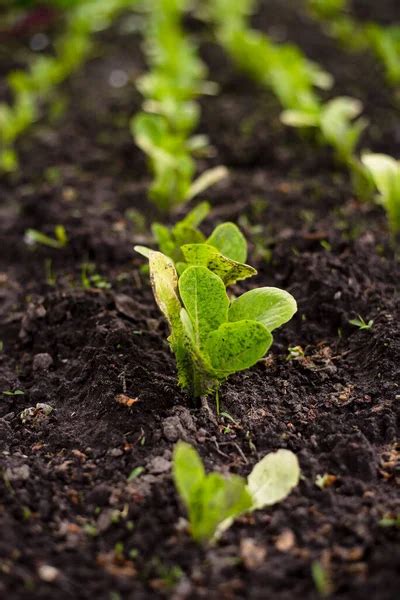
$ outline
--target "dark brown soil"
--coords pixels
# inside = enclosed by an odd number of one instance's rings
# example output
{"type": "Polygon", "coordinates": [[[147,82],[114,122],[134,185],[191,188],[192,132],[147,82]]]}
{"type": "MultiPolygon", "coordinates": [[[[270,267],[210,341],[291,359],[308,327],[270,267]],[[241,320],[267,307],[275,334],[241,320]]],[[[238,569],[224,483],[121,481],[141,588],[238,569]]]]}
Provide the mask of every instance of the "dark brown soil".
{"type": "MultiPolygon", "coordinates": [[[[0,183],[0,336],[3,346],[0,362],[0,597],[10,599],[197,599],[310,600],[319,598],[310,567],[317,560],[331,579],[331,598],[347,600],[397,600],[400,596],[400,528],[381,526],[381,518],[400,514],[400,385],[399,267],[390,248],[382,210],[354,199],[346,173],[334,164],[329,150],[318,148],[280,125],[277,101],[237,74],[217,47],[205,39],[201,50],[209,65],[211,78],[222,84],[220,96],[204,100],[201,130],[209,133],[216,155],[203,163],[229,165],[231,178],[208,195],[214,207],[205,229],[226,218],[238,220],[250,238],[252,262],[259,268],[258,285],[277,285],[293,293],[300,305],[297,317],[277,334],[270,356],[251,370],[231,378],[220,396],[225,415],[217,426],[176,387],[174,364],[166,343],[166,326],[155,307],[147,278],[131,246],[147,237],[131,212],[140,208],[149,223],[156,213],[146,200],[148,177],[145,161],[133,144],[126,124],[141,103],[132,81],[143,67],[138,40],[116,29],[99,38],[99,54],[63,88],[70,106],[57,125],[42,122],[20,142],[21,174],[0,183]],[[303,475],[300,487],[281,505],[238,520],[213,549],[195,546],[182,526],[183,512],[171,482],[170,462],[173,443],[181,437],[196,445],[208,468],[247,474],[262,455],[281,446],[297,452],[303,475]],[[50,234],[55,224],[64,224],[70,241],[66,249],[30,248],[24,242],[24,230],[34,227],[50,234]],[[83,289],[81,264],[90,261],[111,288],[83,289]],[[132,82],[116,91],[107,82],[113,68],[126,69],[132,82]],[[46,402],[55,410],[47,416],[39,410],[23,424],[20,411],[46,402]],[[348,322],[358,315],[374,324],[362,332],[348,322]],[[315,485],[316,476],[327,474],[337,477],[324,490],[315,485]],[[136,400],[130,408],[117,400],[121,393],[136,400]],[[289,347],[299,346],[298,356],[288,361],[289,347]],[[137,466],[145,469],[137,478],[128,477],[137,466]],[[24,395],[4,394],[20,389],[24,395]]],[[[254,24],[300,44],[309,55],[335,73],[337,93],[351,93],[362,99],[373,124],[365,142],[374,148],[400,156],[400,126],[394,91],[384,86],[379,67],[370,56],[345,54],[305,15],[296,1],[269,1],[263,7],[254,24]]],[[[398,16],[396,2],[381,2],[393,23],[398,16]]],[[[369,0],[369,18],[380,15],[381,6],[369,0]]]]}

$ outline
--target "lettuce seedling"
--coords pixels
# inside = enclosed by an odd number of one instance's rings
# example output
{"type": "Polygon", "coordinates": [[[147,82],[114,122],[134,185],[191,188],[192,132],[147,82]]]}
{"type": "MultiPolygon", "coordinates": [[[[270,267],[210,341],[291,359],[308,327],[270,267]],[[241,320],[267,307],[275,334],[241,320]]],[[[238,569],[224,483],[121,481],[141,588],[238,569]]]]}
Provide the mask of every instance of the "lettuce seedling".
{"type": "Polygon", "coordinates": [[[381,61],[385,68],[386,77],[388,82],[393,85],[398,85],[400,82],[400,26],[396,25],[390,26],[384,26],[374,23],[370,23],[365,26],[365,34],[370,44],[376,55],[381,61]]]}
{"type": "Polygon", "coordinates": [[[324,23],[330,35],[351,50],[360,51],[372,50],[377,58],[383,65],[388,83],[396,86],[400,81],[400,29],[399,25],[386,26],[371,22],[364,24],[352,18],[348,13],[348,0],[308,0],[308,4],[313,15],[324,23]]]}
{"type": "Polygon", "coordinates": [[[37,55],[28,70],[19,70],[11,72],[7,78],[9,88],[13,99],[12,104],[0,103],[0,171],[13,172],[18,168],[18,160],[14,145],[18,137],[34,124],[38,118],[42,105],[52,99],[54,89],[82,64],[89,54],[92,47],[91,37],[94,32],[105,27],[123,10],[132,7],[136,0],[85,0],[74,5],[68,14],[66,30],[55,43],[55,56],[37,55]]]}
{"type": "Polygon", "coordinates": [[[380,200],[387,214],[389,225],[393,235],[400,233],[400,162],[389,156],[382,154],[364,154],[361,159],[363,164],[369,172],[380,195],[380,200]]]}
{"type": "Polygon", "coordinates": [[[251,367],[266,354],[273,341],[271,331],[291,319],[297,308],[294,298],[283,290],[267,287],[251,290],[231,301],[226,292],[225,286],[253,275],[257,272],[251,267],[228,258],[209,244],[188,244],[181,248],[187,263],[179,278],[174,261],[162,253],[139,247],[134,248],[149,259],[151,281],[156,302],[169,323],[170,331],[169,343],[176,357],[179,385],[195,398],[206,396],[219,388],[229,375],[251,367]]]}
{"type": "Polygon", "coordinates": [[[196,170],[195,155],[200,152],[204,153],[208,147],[208,140],[206,136],[192,135],[199,123],[200,109],[197,99],[201,94],[215,93],[217,86],[206,80],[207,68],[200,58],[197,47],[183,29],[181,22],[189,6],[188,0],[152,0],[149,5],[144,48],[150,70],[139,79],[137,85],[143,96],[142,111],[131,119],[131,130],[136,143],[146,153],[153,178],[149,192],[149,197],[162,211],[168,211],[175,206],[189,200],[226,175],[226,169],[219,168],[208,170],[193,182],[196,170]]]}
{"type": "Polygon", "coordinates": [[[223,167],[217,167],[206,171],[193,182],[196,169],[196,164],[192,155],[193,151],[199,149],[199,139],[199,135],[187,138],[184,133],[172,129],[166,117],[158,114],[149,114],[141,112],[131,120],[131,130],[137,144],[147,155],[153,178],[149,191],[149,197],[161,210],[168,211],[174,206],[189,200],[209,187],[226,177],[228,171],[223,167]]]}
{"type": "Polygon", "coordinates": [[[175,447],[173,457],[173,475],[176,488],[188,513],[191,535],[198,543],[214,541],[233,523],[234,519],[245,513],[249,513],[280,502],[298,485],[300,474],[298,459],[291,451],[282,449],[267,455],[255,465],[247,480],[237,475],[223,476],[216,472],[206,474],[202,461],[197,451],[190,445],[184,442],[178,442],[175,447]]]}
{"type": "Polygon", "coordinates": [[[296,109],[292,110],[287,110],[282,113],[281,119],[284,124],[295,127],[315,127],[319,129],[323,141],[334,148],[337,159],[351,168],[355,160],[355,151],[361,135],[367,125],[367,120],[363,118],[357,118],[362,111],[362,104],[359,100],[349,97],[337,97],[321,105],[319,112],[312,113],[296,109]]]}

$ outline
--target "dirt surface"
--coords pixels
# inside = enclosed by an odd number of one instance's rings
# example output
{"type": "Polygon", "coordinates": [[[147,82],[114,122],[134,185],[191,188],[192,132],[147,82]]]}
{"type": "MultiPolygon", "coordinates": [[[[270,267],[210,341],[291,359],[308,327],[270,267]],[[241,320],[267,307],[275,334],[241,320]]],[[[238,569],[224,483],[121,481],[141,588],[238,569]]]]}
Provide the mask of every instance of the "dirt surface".
{"type": "MultiPolygon", "coordinates": [[[[126,124],[141,102],[132,82],[143,68],[138,40],[117,28],[99,38],[98,53],[62,90],[69,103],[66,113],[56,124],[40,123],[20,142],[22,173],[0,183],[0,393],[0,596],[9,599],[198,599],[310,600],[319,598],[310,568],[317,561],[328,575],[331,598],[347,600],[397,600],[400,596],[400,528],[381,526],[381,518],[400,514],[400,386],[399,265],[392,255],[383,211],[354,199],[347,176],[333,161],[330,153],[280,126],[277,101],[235,72],[220,50],[198,29],[211,78],[221,84],[220,96],[204,100],[201,130],[209,134],[216,153],[201,165],[224,164],[230,167],[231,177],[208,195],[214,207],[204,229],[228,218],[239,222],[251,240],[250,255],[260,274],[250,285],[275,285],[290,291],[300,304],[297,316],[277,334],[270,355],[250,371],[232,377],[222,390],[221,403],[226,416],[216,425],[176,387],[174,363],[166,342],[166,325],[156,309],[140,257],[133,255],[132,244],[147,241],[147,227],[133,210],[141,209],[148,224],[156,214],[145,198],[149,181],[144,158],[134,146],[126,124]],[[303,477],[300,485],[281,505],[239,519],[214,548],[199,548],[188,537],[170,473],[171,450],[179,437],[196,445],[209,469],[246,474],[265,453],[283,446],[299,454],[303,477]],[[50,234],[57,223],[65,226],[70,241],[63,250],[26,246],[25,229],[36,228],[50,234]],[[125,68],[132,81],[120,90],[109,86],[110,71],[125,68]],[[99,277],[88,290],[83,286],[82,264],[90,262],[99,277]],[[360,330],[348,322],[358,315],[374,322],[369,330],[360,330]],[[51,413],[40,407],[21,418],[21,412],[40,403],[52,406],[51,413]],[[331,474],[323,490],[314,483],[318,475],[331,474]]],[[[295,2],[267,1],[254,21],[257,27],[295,41],[336,76],[335,93],[352,93],[362,100],[373,125],[364,142],[371,147],[400,156],[400,124],[394,91],[384,86],[379,67],[370,56],[348,55],[324,35],[295,2]]],[[[365,0],[367,18],[378,17],[382,7],[365,0]]],[[[396,21],[396,2],[384,2],[386,19],[396,21]]]]}

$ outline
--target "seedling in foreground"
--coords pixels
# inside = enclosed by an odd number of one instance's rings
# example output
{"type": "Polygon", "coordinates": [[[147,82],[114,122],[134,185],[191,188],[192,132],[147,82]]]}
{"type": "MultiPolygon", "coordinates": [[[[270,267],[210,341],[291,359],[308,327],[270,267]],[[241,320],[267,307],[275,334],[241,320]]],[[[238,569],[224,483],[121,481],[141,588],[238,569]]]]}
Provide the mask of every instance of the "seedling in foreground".
{"type": "Polygon", "coordinates": [[[300,470],[297,457],[291,451],[282,449],[267,455],[255,465],[247,480],[237,475],[223,476],[216,472],[206,474],[201,458],[195,449],[187,443],[179,442],[174,448],[173,465],[173,474],[176,488],[188,512],[191,534],[197,542],[207,542],[217,539],[233,522],[239,516],[274,504],[284,499],[299,482],[300,470]]]}
{"type": "Polygon", "coordinates": [[[277,288],[266,287],[251,290],[231,301],[226,293],[225,286],[256,274],[255,269],[226,257],[210,244],[189,244],[181,247],[187,264],[179,277],[173,261],[162,253],[136,246],[137,251],[149,259],[151,281],[156,302],[169,323],[170,331],[169,342],[177,362],[179,385],[195,398],[217,391],[220,385],[229,375],[251,367],[266,354],[273,341],[271,332],[292,318],[297,309],[296,302],[290,294],[277,288]]]}
{"type": "Polygon", "coordinates": [[[362,162],[371,174],[375,185],[380,195],[381,202],[386,211],[390,227],[393,235],[396,235],[400,230],[400,162],[389,156],[382,154],[364,154],[361,159],[362,162]]]}

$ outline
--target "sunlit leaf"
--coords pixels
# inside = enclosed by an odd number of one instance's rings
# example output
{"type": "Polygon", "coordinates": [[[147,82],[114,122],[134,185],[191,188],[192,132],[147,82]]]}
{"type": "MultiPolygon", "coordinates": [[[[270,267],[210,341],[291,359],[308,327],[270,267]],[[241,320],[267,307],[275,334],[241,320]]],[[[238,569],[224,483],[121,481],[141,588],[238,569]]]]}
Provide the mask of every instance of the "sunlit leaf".
{"type": "Polygon", "coordinates": [[[268,287],[264,287],[251,290],[243,294],[232,302],[229,310],[228,317],[231,322],[249,319],[260,322],[270,331],[272,331],[290,320],[297,311],[297,305],[295,299],[287,292],[278,288],[268,287]]]}
{"type": "Polygon", "coordinates": [[[253,498],[253,502],[254,508],[260,509],[266,506],[272,505],[284,499],[292,490],[298,484],[300,476],[300,469],[297,456],[288,450],[281,449],[276,452],[268,454],[261,461],[257,463],[248,477],[248,488],[253,498]]]}

